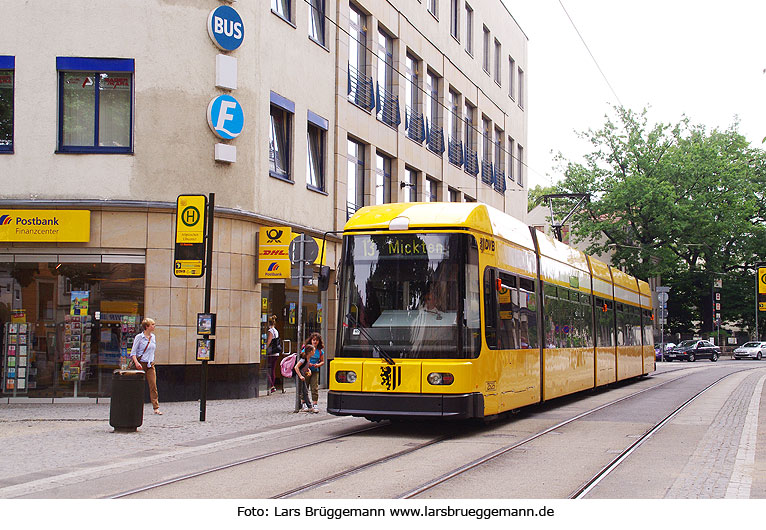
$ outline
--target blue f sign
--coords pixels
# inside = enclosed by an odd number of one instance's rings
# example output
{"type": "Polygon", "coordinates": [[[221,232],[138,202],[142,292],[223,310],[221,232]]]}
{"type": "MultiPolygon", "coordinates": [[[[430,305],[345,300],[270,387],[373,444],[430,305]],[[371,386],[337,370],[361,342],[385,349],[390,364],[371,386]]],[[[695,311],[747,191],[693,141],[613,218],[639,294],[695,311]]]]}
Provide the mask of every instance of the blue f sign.
{"type": "Polygon", "coordinates": [[[214,134],[223,139],[230,140],[235,138],[242,132],[244,124],[244,115],[242,107],[236,99],[229,95],[222,95],[213,99],[208,106],[207,117],[208,123],[214,134]]]}

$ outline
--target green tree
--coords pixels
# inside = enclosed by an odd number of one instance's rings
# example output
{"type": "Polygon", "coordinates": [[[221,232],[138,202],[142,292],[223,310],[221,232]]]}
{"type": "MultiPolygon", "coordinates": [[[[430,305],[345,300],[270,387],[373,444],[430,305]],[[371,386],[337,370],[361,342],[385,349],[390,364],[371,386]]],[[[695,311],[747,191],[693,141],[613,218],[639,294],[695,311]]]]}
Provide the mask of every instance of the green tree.
{"type": "Polygon", "coordinates": [[[684,118],[677,124],[649,124],[646,109],[639,113],[617,106],[614,117],[607,116],[604,126],[596,131],[590,130],[582,134],[594,147],[582,163],[569,162],[560,157],[565,177],[558,187],[562,192],[591,194],[591,204],[575,215],[575,238],[598,241],[601,235],[607,237],[604,244],[593,243],[588,250],[593,253],[614,250],[613,263],[642,278],[661,276],[664,283],[673,287],[670,306],[672,332],[691,331],[693,321],[702,321],[701,332],[710,331],[713,327],[711,293],[713,280],[719,278],[724,282],[724,318],[731,322],[751,326],[753,322],[754,288],[747,290],[744,284],[754,285],[753,272],[755,265],[766,257],[764,186],[766,182],[766,157],[763,151],[752,147],[737,130],[737,122],[726,130],[715,129],[711,131],[684,118]],[[727,297],[726,292],[738,293],[736,299],[727,297]]]}

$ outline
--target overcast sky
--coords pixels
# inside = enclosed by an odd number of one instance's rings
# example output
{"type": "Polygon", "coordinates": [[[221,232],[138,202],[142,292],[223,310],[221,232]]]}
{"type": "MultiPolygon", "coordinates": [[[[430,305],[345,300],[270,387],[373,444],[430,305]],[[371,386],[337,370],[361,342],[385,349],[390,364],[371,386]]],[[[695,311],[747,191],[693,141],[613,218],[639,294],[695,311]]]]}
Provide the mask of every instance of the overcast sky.
{"type": "Polygon", "coordinates": [[[529,187],[548,185],[562,177],[553,171],[552,154],[561,151],[567,159],[577,160],[589,150],[587,144],[577,139],[574,132],[600,128],[611,106],[620,103],[636,111],[649,107],[649,120],[676,123],[684,113],[695,123],[726,129],[738,115],[740,122],[739,131],[760,148],[766,129],[766,0],[730,0],[724,3],[705,0],[641,0],[503,0],[529,39],[527,78],[528,86],[528,145],[529,187]],[[607,84],[573,26],[579,31],[612,87],[607,84]],[[569,21],[561,3],[575,24],[569,21]]]}

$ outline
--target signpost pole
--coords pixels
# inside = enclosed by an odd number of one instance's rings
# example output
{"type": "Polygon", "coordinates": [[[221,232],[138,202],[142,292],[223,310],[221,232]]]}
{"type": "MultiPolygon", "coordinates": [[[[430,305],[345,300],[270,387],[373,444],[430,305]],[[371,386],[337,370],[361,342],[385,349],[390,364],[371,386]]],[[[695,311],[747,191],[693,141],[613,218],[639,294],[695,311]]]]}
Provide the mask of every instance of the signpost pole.
{"type": "MultiPolygon", "coordinates": [[[[303,285],[305,245],[304,236],[300,234],[299,238],[298,249],[299,258],[298,262],[299,270],[298,305],[297,312],[297,331],[296,333],[298,344],[296,352],[299,357],[303,343],[302,324],[303,285]]],[[[300,400],[300,380],[296,375],[294,379],[296,384],[295,412],[299,412],[301,407],[300,400]]]]}
{"type": "MultiPolygon", "coordinates": [[[[212,255],[213,251],[214,217],[215,193],[210,193],[208,203],[207,242],[206,257],[207,265],[205,275],[204,313],[210,313],[212,276],[212,255]]],[[[202,364],[201,387],[200,412],[200,421],[205,421],[206,417],[207,384],[208,374],[208,361],[203,359],[202,364]]]]}
{"type": "Polygon", "coordinates": [[[665,351],[664,334],[664,327],[667,317],[667,300],[668,302],[670,287],[658,286],[656,289],[659,305],[658,314],[660,317],[661,341],[661,361],[664,362],[665,351]]]}

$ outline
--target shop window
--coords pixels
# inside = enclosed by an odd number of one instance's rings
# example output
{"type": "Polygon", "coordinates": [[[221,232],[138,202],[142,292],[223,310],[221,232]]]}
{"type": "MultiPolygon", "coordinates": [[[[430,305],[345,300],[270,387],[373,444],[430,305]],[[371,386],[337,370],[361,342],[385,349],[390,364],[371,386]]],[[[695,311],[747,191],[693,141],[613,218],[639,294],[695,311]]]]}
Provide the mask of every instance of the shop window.
{"type": "Polygon", "coordinates": [[[108,397],[111,393],[112,372],[124,364],[144,312],[145,265],[136,263],[100,263],[101,256],[93,256],[93,263],[61,263],[53,256],[52,261],[0,263],[0,290],[14,296],[0,296],[0,366],[3,376],[2,395],[38,398],[67,397],[108,397]]]}
{"type": "Polygon", "coordinates": [[[15,58],[12,56],[4,56],[0,55],[0,153],[5,152],[13,152],[14,112],[14,78],[15,58]]]}
{"type": "Polygon", "coordinates": [[[133,89],[134,59],[102,59],[67,57],[57,57],[57,66],[59,85],[59,108],[58,153],[132,153],[133,89]]]}

